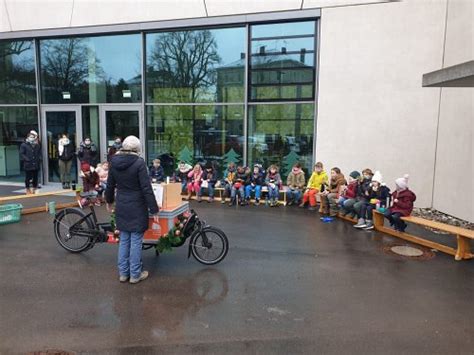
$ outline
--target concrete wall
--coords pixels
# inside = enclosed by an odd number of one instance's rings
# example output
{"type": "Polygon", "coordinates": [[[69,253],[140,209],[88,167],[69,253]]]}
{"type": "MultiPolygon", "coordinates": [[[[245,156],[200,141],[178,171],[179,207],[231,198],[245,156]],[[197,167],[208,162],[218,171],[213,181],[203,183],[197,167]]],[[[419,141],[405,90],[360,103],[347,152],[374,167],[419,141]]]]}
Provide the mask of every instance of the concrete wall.
{"type": "MultiPolygon", "coordinates": [[[[436,89],[426,89],[435,92],[441,91],[440,104],[438,137],[435,176],[433,205],[436,209],[467,220],[474,221],[474,210],[473,206],[474,196],[473,136],[472,132],[474,116],[474,88],[440,88],[436,89]]],[[[474,58],[473,42],[474,38],[474,21],[473,16],[474,6],[472,0],[449,0],[447,11],[446,38],[443,68],[468,61],[474,58]]]]}
{"type": "Polygon", "coordinates": [[[368,168],[380,170],[389,186],[393,189],[394,179],[407,173],[411,176],[410,185],[418,197],[417,206],[431,206],[432,197],[439,91],[421,88],[422,73],[441,68],[445,13],[445,1],[408,1],[380,5],[327,9],[322,9],[318,121],[317,126],[316,159],[325,162],[328,169],[336,165],[346,172],[368,168]]]}

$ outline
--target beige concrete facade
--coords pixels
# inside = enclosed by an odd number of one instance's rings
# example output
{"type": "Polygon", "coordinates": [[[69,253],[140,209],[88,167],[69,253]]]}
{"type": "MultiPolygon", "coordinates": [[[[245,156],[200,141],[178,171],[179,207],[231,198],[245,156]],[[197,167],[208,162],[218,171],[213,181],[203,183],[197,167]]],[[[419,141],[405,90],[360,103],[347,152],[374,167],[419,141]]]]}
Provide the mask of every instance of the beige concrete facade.
{"type": "Polygon", "coordinates": [[[474,221],[473,202],[473,156],[472,133],[474,88],[421,88],[421,74],[473,59],[473,20],[472,2],[468,0],[430,1],[406,0],[400,3],[327,9],[322,9],[318,119],[316,159],[341,168],[345,171],[367,167],[381,171],[389,186],[393,188],[393,180],[405,173],[410,174],[410,185],[418,197],[416,205],[421,207],[432,206],[439,210],[470,221],[474,221]]]}
{"type": "MultiPolygon", "coordinates": [[[[474,222],[474,194],[473,133],[472,135],[474,116],[474,88],[442,88],[440,89],[427,89],[440,93],[440,104],[436,162],[434,181],[433,202],[434,208],[474,222]]],[[[468,61],[474,58],[473,40],[474,36],[474,21],[473,17],[474,3],[469,0],[459,0],[455,1],[449,0],[447,8],[446,39],[443,62],[440,69],[468,61]]]]}
{"type": "Polygon", "coordinates": [[[318,102],[315,158],[324,162],[327,168],[338,166],[346,172],[367,167],[381,171],[389,186],[393,189],[393,180],[406,173],[411,174],[410,185],[418,196],[417,205],[421,207],[432,207],[473,222],[473,184],[474,178],[472,132],[474,88],[421,88],[422,74],[473,59],[473,0],[407,0],[396,2],[365,0],[284,0],[280,1],[222,0],[156,0],[100,0],[0,0],[0,32],[175,19],[313,8],[322,8],[318,102]]]}

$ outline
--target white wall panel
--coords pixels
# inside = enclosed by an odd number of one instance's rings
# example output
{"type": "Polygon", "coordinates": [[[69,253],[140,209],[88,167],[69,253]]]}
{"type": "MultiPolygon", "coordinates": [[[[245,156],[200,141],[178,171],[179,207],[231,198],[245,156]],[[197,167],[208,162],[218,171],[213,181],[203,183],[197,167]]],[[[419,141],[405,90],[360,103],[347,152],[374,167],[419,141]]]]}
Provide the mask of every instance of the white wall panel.
{"type": "Polygon", "coordinates": [[[300,9],[301,5],[301,0],[257,0],[259,1],[251,0],[206,0],[208,15],[211,16],[227,15],[249,13],[261,12],[278,11],[300,9]]]}
{"type": "MultiPolygon", "coordinates": [[[[474,164],[473,147],[474,95],[474,88],[443,88],[441,97],[439,126],[433,206],[440,211],[474,222],[474,164]]],[[[449,0],[444,67],[454,65],[474,59],[473,48],[474,6],[472,1],[468,0],[449,0]]]]}
{"type": "Polygon", "coordinates": [[[446,42],[444,67],[447,67],[469,61],[474,59],[474,0],[449,0],[446,42]]]}
{"type": "Polygon", "coordinates": [[[435,181],[433,206],[438,210],[474,222],[474,201],[473,188],[474,184],[473,141],[474,101],[474,88],[443,88],[441,100],[441,106],[437,152],[436,176],[435,181]]]}
{"type": "Polygon", "coordinates": [[[75,0],[71,26],[76,26],[138,22],[201,17],[206,16],[203,0],[117,0],[75,0]]]}
{"type": "Polygon", "coordinates": [[[303,5],[303,9],[312,8],[319,8],[339,6],[356,5],[370,4],[377,3],[386,2],[390,0],[304,0],[303,5]]]}
{"type": "Polygon", "coordinates": [[[33,29],[46,28],[66,27],[69,26],[73,1],[71,0],[43,0],[39,1],[29,0],[6,0],[6,3],[13,31],[33,29]]]}
{"type": "Polygon", "coordinates": [[[0,1],[0,32],[6,32],[11,30],[9,21],[6,9],[3,1],[0,1]]]}

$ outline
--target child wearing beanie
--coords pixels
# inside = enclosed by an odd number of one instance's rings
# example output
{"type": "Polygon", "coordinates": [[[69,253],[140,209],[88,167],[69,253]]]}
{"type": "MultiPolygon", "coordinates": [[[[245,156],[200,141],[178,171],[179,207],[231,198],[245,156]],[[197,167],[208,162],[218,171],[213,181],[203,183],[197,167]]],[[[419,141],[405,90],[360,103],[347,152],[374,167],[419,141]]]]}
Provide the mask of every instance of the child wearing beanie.
{"type": "Polygon", "coordinates": [[[372,178],[369,188],[367,198],[367,202],[361,205],[359,216],[364,220],[361,226],[359,222],[354,227],[366,230],[374,229],[373,218],[373,210],[379,207],[385,208],[387,205],[387,201],[390,196],[390,189],[383,183],[383,179],[382,174],[378,171],[376,171],[372,178]]]}
{"type": "Polygon", "coordinates": [[[349,214],[349,217],[353,218],[355,215],[355,211],[353,207],[356,201],[357,189],[358,189],[360,174],[358,171],[353,171],[349,174],[348,181],[348,185],[344,186],[341,196],[338,201],[338,205],[340,206],[340,213],[344,216],[349,214]]]}
{"type": "MultiPolygon", "coordinates": [[[[99,176],[93,167],[87,162],[83,162],[81,165],[81,169],[80,176],[82,178],[83,186],[83,192],[87,193],[88,192],[92,192],[100,190],[100,180],[99,176]]],[[[83,198],[80,202],[83,207],[87,204],[87,199],[83,198]]],[[[94,202],[97,206],[101,205],[99,198],[94,202]]]]}
{"type": "Polygon", "coordinates": [[[408,187],[408,183],[409,175],[405,174],[404,176],[395,180],[396,190],[392,194],[392,206],[385,211],[384,215],[389,221],[391,226],[394,226],[394,229],[401,232],[404,232],[407,226],[405,222],[400,218],[402,217],[409,216],[413,209],[415,199],[416,201],[416,196],[408,187]]]}

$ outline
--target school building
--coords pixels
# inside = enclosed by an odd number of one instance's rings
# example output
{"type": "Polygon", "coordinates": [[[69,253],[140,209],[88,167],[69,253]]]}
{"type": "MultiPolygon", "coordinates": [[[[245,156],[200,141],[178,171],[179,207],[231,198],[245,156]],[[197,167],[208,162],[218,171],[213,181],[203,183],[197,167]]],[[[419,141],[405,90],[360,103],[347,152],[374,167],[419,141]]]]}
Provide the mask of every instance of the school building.
{"type": "Polygon", "coordinates": [[[88,0],[6,0],[0,2],[0,183],[23,181],[23,172],[19,162],[19,146],[31,129],[39,131],[43,150],[42,182],[46,184],[58,181],[57,142],[59,134],[67,133],[77,146],[84,137],[92,137],[104,161],[108,147],[116,136],[136,135],[142,140],[144,156],[148,161],[160,155],[167,164],[182,158],[197,161],[215,160],[222,165],[228,162],[278,164],[286,172],[296,160],[310,170],[314,161],[323,161],[327,170],[336,165],[345,173],[367,167],[381,171],[390,188],[396,178],[410,173],[410,186],[418,196],[417,207],[430,207],[474,222],[473,197],[474,166],[472,129],[474,97],[473,0],[414,0],[392,1],[362,0],[135,0],[110,1],[88,0]]]}

